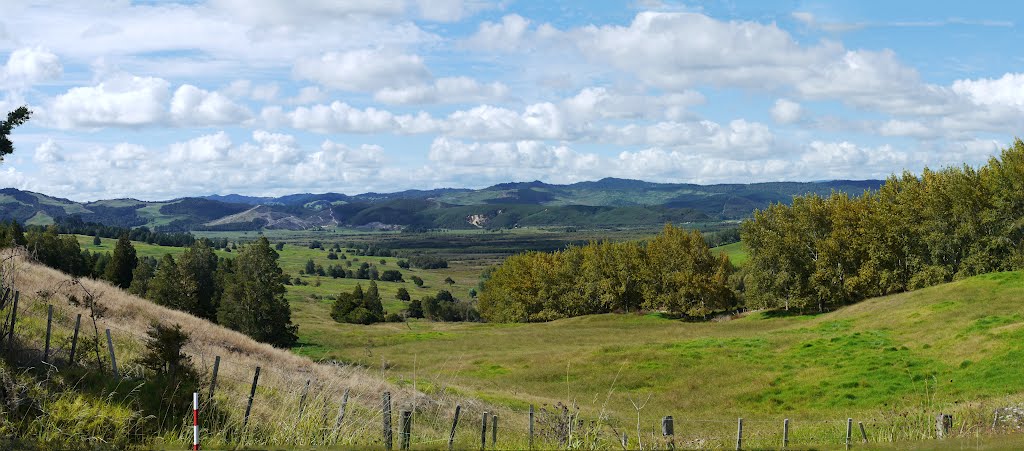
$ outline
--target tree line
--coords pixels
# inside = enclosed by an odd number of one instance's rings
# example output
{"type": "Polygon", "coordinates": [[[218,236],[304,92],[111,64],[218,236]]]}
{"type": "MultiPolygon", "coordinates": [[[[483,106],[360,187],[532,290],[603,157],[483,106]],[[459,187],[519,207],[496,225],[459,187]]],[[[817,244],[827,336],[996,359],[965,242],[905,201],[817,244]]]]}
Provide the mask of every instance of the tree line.
{"type": "Polygon", "coordinates": [[[989,272],[1024,269],[1024,143],[1020,139],[976,170],[966,165],[934,171],[926,168],[919,177],[907,172],[889,177],[877,192],[866,192],[855,198],[843,193],[834,193],[827,197],[812,195],[795,197],[791,205],[772,205],[743,223],[741,233],[750,253],[743,278],[747,306],[759,308],[779,308],[822,311],[868,298],[911,290],[989,272]]]}
{"type": "Polygon", "coordinates": [[[115,239],[127,234],[130,240],[163,246],[186,247],[192,245],[196,240],[195,236],[190,233],[170,233],[155,231],[143,226],[132,228],[112,226],[91,222],[85,222],[77,215],[66,216],[54,219],[58,234],[74,234],[115,239]]]}
{"type": "Polygon", "coordinates": [[[521,322],[544,321],[589,314],[636,311],[641,309],[666,311],[672,314],[700,317],[737,308],[737,297],[730,286],[730,276],[734,270],[727,257],[715,255],[708,247],[699,231],[689,232],[669,224],[655,237],[645,242],[596,242],[551,253],[529,252],[508,257],[501,265],[486,273],[479,299],[479,310],[484,319],[495,322],[521,322]]]}

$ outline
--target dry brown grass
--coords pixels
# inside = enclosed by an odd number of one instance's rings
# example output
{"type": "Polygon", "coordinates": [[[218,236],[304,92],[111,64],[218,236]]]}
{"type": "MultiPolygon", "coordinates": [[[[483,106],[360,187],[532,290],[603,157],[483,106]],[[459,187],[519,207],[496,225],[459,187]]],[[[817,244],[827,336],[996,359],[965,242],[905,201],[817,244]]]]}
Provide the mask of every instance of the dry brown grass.
{"type": "MultiPolygon", "coordinates": [[[[365,446],[379,443],[381,435],[381,394],[386,391],[392,394],[396,448],[398,444],[398,415],[401,410],[414,410],[416,414],[413,442],[431,448],[444,446],[455,405],[462,404],[464,422],[458,434],[459,441],[473,440],[472,419],[485,410],[494,412],[496,408],[476,400],[455,396],[446,390],[435,390],[429,395],[407,386],[399,386],[389,381],[391,375],[387,368],[369,368],[350,365],[322,363],[255,341],[247,336],[186,313],[166,308],[132,295],[103,281],[88,279],[75,280],[65,274],[18,256],[8,268],[8,275],[13,274],[15,287],[22,293],[19,312],[39,311],[46,301],[55,304],[59,323],[72,324],[75,313],[82,313],[82,334],[93,335],[88,310],[66,303],[67,296],[92,294],[105,311],[98,321],[99,332],[109,327],[114,335],[118,363],[126,377],[140,374],[142,369],[132,363],[140,354],[146,331],[152,322],[181,325],[190,334],[191,340],[186,350],[206,379],[203,386],[207,386],[215,356],[221,357],[216,390],[216,404],[231,417],[223,428],[203,432],[215,444],[243,441],[250,445],[316,446],[321,445],[365,446]],[[239,437],[240,425],[256,366],[262,367],[251,420],[243,438],[239,437]],[[350,392],[345,420],[340,429],[335,430],[335,420],[345,389],[350,392]],[[307,379],[311,385],[300,421],[298,404],[307,379]]],[[[182,412],[182,427],[160,438],[168,443],[191,441],[191,412],[182,412]]]]}

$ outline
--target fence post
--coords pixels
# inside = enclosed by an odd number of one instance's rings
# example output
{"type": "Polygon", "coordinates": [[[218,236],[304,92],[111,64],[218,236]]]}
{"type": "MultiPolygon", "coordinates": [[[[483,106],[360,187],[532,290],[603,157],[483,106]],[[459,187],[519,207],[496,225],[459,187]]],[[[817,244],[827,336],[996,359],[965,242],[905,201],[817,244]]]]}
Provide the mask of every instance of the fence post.
{"type": "Polygon", "coordinates": [[[48,361],[49,354],[50,348],[50,344],[52,325],[53,309],[53,305],[49,304],[48,306],[46,331],[45,340],[44,352],[42,362],[47,363],[48,361]]]}
{"type": "Polygon", "coordinates": [[[739,451],[742,449],[743,422],[744,420],[740,417],[738,420],[737,432],[736,445],[736,450],[739,451]]]}
{"type": "Polygon", "coordinates": [[[663,437],[667,437],[669,449],[674,449],[674,422],[672,416],[665,416],[662,420],[662,429],[663,437]]]}
{"type": "Polygon", "coordinates": [[[383,392],[382,397],[383,436],[385,448],[387,451],[391,451],[393,448],[391,414],[391,396],[390,392],[383,392]]]}
{"type": "Polygon", "coordinates": [[[303,414],[304,406],[308,393],[311,381],[312,380],[308,379],[307,380],[302,393],[300,397],[298,415],[296,426],[300,420],[303,414]]]}
{"type": "Polygon", "coordinates": [[[250,415],[252,406],[258,383],[258,380],[261,369],[258,365],[255,369],[254,377],[250,393],[248,400],[242,427],[243,441],[245,432],[250,415]]]}
{"type": "Polygon", "coordinates": [[[481,451],[484,451],[486,448],[486,440],[487,426],[488,412],[483,412],[482,418],[481,435],[481,451]]]}
{"type": "Polygon", "coordinates": [[[9,353],[13,352],[14,340],[14,336],[16,323],[16,319],[20,295],[20,291],[14,291],[14,298],[12,306],[10,325],[7,347],[9,353]]]}
{"type": "Polygon", "coordinates": [[[852,431],[852,418],[848,418],[846,428],[846,436],[845,445],[847,450],[849,450],[851,445],[852,431]]]}
{"type": "Polygon", "coordinates": [[[457,405],[455,411],[451,429],[448,442],[448,447],[449,451],[453,450],[456,429],[461,411],[461,405],[457,405]]]}
{"type": "Polygon", "coordinates": [[[114,347],[112,341],[111,333],[109,327],[106,330],[106,336],[108,343],[108,347],[111,360],[111,365],[113,373],[116,378],[120,377],[116,361],[115,352],[114,347]]]}
{"type": "Polygon", "coordinates": [[[623,431],[621,438],[621,445],[624,450],[628,450],[628,438],[627,434],[623,431]]]}
{"type": "Polygon", "coordinates": [[[864,428],[863,422],[858,422],[861,433],[862,433],[863,443],[866,444],[868,443],[868,439],[866,433],[865,426],[864,428]]]}
{"type": "Polygon", "coordinates": [[[342,401],[340,406],[339,411],[332,434],[332,436],[336,436],[338,431],[339,430],[346,413],[346,408],[349,396],[350,390],[349,388],[346,388],[343,394],[342,401]]]}
{"type": "Polygon", "coordinates": [[[79,332],[80,325],[81,321],[81,313],[76,315],[76,320],[72,340],[71,348],[68,363],[73,365],[75,362],[75,357],[79,332]]]}
{"type": "Polygon", "coordinates": [[[995,411],[994,409],[994,414],[992,426],[992,429],[996,429],[999,418],[999,411],[997,408],[995,411]]]}
{"type": "Polygon", "coordinates": [[[400,415],[401,419],[401,431],[400,435],[401,443],[401,450],[410,450],[411,434],[412,412],[407,410],[403,410],[400,415]]]}
{"type": "Polygon", "coordinates": [[[193,445],[192,450],[199,450],[199,431],[198,420],[199,398],[199,392],[193,392],[193,430],[194,434],[193,445]]]}
{"type": "Polygon", "coordinates": [[[534,420],[535,416],[534,411],[534,406],[535,405],[531,404],[529,410],[529,447],[532,451],[534,443],[534,420]]]}
{"type": "Polygon", "coordinates": [[[219,355],[215,357],[209,393],[209,400],[208,402],[212,403],[214,398],[218,375],[220,362],[221,359],[219,355]]]}
{"type": "Polygon", "coordinates": [[[783,448],[787,448],[788,447],[789,439],[789,419],[784,419],[783,432],[783,445],[782,443],[783,448]]]}
{"type": "Polygon", "coordinates": [[[946,437],[952,427],[952,415],[944,414],[940,413],[936,418],[936,432],[937,438],[941,439],[946,437]]]}
{"type": "Polygon", "coordinates": [[[492,426],[491,434],[492,441],[491,439],[492,446],[491,444],[492,449],[496,449],[497,432],[498,426],[498,415],[492,415],[492,426]]]}

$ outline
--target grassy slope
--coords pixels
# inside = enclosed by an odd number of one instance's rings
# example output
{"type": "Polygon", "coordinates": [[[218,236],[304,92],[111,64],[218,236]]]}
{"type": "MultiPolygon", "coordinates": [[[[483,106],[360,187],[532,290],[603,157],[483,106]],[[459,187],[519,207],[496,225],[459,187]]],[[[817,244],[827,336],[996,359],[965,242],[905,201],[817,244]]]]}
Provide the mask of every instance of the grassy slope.
{"type": "MultiPolygon", "coordinates": [[[[84,312],[63,302],[64,294],[81,295],[80,290],[67,283],[67,277],[56,270],[18,260],[16,285],[22,293],[16,334],[18,342],[38,351],[43,345],[47,301],[38,297],[45,293],[57,293],[50,301],[54,304],[54,355],[60,375],[48,374],[35,357],[26,362],[34,368],[17,368],[9,362],[0,362],[0,374],[15,374],[38,391],[30,393],[42,408],[24,421],[31,421],[26,440],[42,440],[50,447],[64,448],[105,440],[122,450],[138,438],[126,438],[121,427],[133,421],[151,422],[156,420],[139,419],[130,400],[141,369],[136,361],[142,353],[144,333],[152,320],[180,324],[193,338],[185,350],[207,378],[214,355],[222,357],[217,388],[218,405],[229,415],[227,426],[212,426],[204,415],[204,446],[222,450],[235,445],[224,441],[225,432],[232,429],[236,441],[254,366],[263,367],[247,440],[250,446],[282,448],[305,448],[324,443],[325,430],[331,431],[343,391],[351,390],[347,417],[336,435],[328,433],[327,443],[337,443],[352,449],[370,449],[380,437],[380,392],[390,390],[396,411],[416,403],[418,440],[446,438],[452,409],[457,402],[463,406],[463,414],[475,416],[484,410],[499,412],[509,421],[508,410],[439,391],[427,395],[411,386],[400,387],[387,383],[388,371],[337,365],[321,365],[287,351],[274,348],[182,312],[166,309],[98,281],[82,280],[107,310],[100,320],[99,329],[112,328],[119,369],[127,379],[119,382],[94,370],[91,348],[81,344],[80,360],[91,369],[65,368],[63,364],[75,313],[84,312]],[[303,421],[296,421],[301,390],[307,378],[312,383],[303,421]],[[60,383],[31,382],[34,378],[39,381],[60,379],[60,383]]],[[[191,441],[191,423],[181,421],[190,412],[162,412],[166,428],[150,446],[180,448],[191,441]]],[[[12,425],[23,420],[4,411],[0,415],[1,445],[19,436],[10,436],[12,425]]],[[[457,443],[467,448],[479,433],[470,424],[459,428],[457,443]]],[[[86,340],[93,334],[87,315],[82,322],[82,340],[86,340]]],[[[107,366],[105,346],[101,356],[107,366]]]]}
{"type": "Polygon", "coordinates": [[[369,326],[339,325],[324,321],[311,322],[308,314],[300,323],[308,339],[321,347],[300,351],[313,356],[374,365],[386,359],[396,374],[447,374],[453,386],[479,397],[522,409],[528,402],[541,403],[575,400],[593,412],[604,406],[613,418],[627,425],[637,417],[629,401],[653,396],[643,414],[649,425],[662,415],[720,421],[734,426],[734,418],[780,420],[784,418],[844,419],[850,416],[867,421],[904,414],[933,416],[937,411],[980,399],[997,404],[1017,395],[1024,384],[1024,310],[1018,302],[1024,294],[1024,273],[997,273],[899,295],[869,300],[828,314],[781,317],[758,312],[730,322],[685,323],[656,316],[612,315],[589,316],[541,324],[446,324],[423,322],[369,326]]]}
{"type": "Polygon", "coordinates": [[[748,252],[744,242],[737,242],[726,245],[716,247],[711,249],[713,252],[717,252],[726,255],[734,266],[739,267],[745,263],[748,257],[748,252]]]}

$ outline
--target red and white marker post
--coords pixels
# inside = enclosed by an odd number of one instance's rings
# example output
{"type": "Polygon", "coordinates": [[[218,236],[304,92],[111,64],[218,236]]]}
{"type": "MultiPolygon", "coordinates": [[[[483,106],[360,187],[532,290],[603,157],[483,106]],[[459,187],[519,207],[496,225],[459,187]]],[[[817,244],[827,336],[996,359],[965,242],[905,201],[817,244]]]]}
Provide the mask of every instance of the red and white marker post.
{"type": "Polygon", "coordinates": [[[193,430],[194,434],[193,445],[192,450],[199,450],[199,436],[198,413],[199,405],[198,396],[198,392],[193,392],[193,430]]]}

